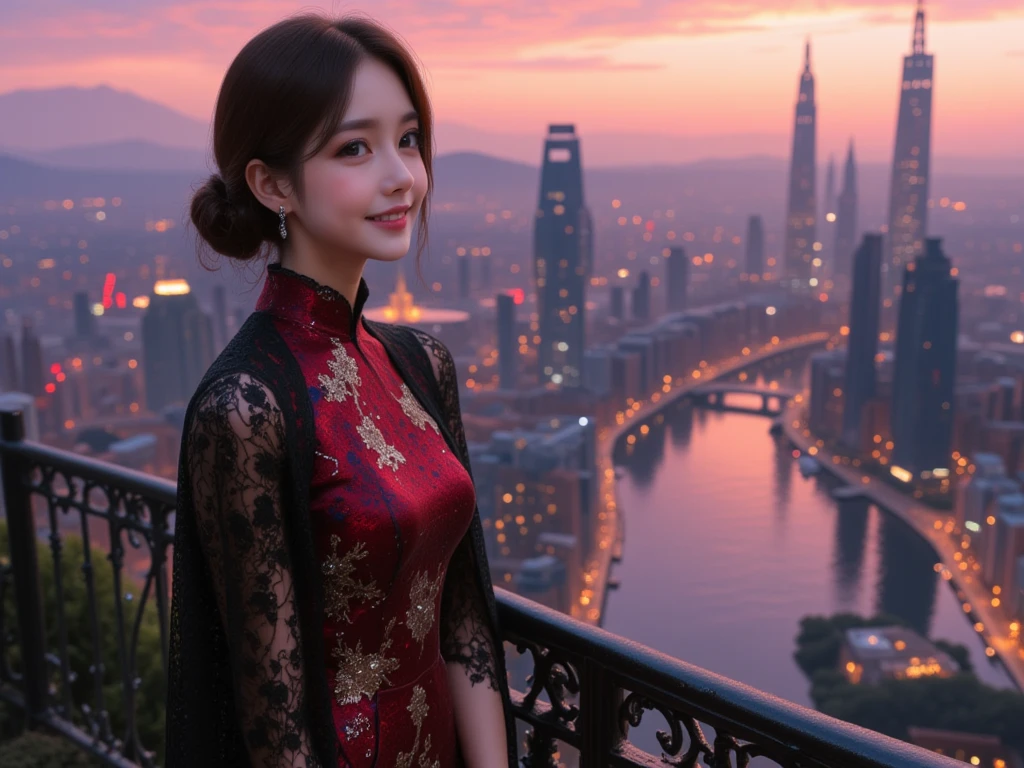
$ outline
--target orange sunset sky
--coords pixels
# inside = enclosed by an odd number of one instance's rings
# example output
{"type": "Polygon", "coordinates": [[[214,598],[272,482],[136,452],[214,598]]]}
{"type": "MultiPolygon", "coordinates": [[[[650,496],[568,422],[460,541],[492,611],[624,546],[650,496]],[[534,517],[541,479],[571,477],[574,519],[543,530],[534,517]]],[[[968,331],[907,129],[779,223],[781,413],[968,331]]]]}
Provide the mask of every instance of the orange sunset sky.
{"type": "MultiPolygon", "coordinates": [[[[854,136],[862,159],[886,161],[891,154],[902,55],[909,51],[915,2],[882,0],[612,0],[378,0],[360,3],[297,3],[280,0],[5,0],[0,35],[0,82],[4,91],[71,85],[110,85],[160,102],[205,121],[210,118],[223,71],[242,44],[259,29],[291,13],[315,7],[335,14],[361,10],[387,23],[408,39],[427,71],[438,120],[500,133],[541,134],[548,122],[574,121],[584,138],[589,133],[658,134],[651,151],[654,160],[658,142],[686,141],[686,137],[748,135],[743,149],[786,154],[805,37],[811,38],[819,108],[819,156],[842,151],[849,136],[854,136]]],[[[1019,0],[932,0],[926,3],[928,50],[936,55],[933,152],[940,156],[1024,156],[1024,3],[1019,0]]]]}

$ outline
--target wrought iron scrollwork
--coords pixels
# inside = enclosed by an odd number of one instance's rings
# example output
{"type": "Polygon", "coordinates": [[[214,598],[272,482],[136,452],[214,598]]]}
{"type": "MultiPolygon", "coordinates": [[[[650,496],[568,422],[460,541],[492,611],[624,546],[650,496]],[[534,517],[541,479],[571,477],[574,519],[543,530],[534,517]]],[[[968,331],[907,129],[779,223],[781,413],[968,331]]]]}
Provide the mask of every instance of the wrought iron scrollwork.
{"type": "Polygon", "coordinates": [[[529,641],[521,641],[515,646],[520,654],[529,649],[533,662],[533,671],[527,680],[531,687],[524,697],[524,706],[528,708],[533,707],[542,691],[547,693],[553,714],[557,721],[568,729],[572,728],[579,715],[579,708],[566,700],[568,695],[578,695],[580,691],[579,677],[576,669],[569,661],[558,657],[549,649],[529,641]]]}

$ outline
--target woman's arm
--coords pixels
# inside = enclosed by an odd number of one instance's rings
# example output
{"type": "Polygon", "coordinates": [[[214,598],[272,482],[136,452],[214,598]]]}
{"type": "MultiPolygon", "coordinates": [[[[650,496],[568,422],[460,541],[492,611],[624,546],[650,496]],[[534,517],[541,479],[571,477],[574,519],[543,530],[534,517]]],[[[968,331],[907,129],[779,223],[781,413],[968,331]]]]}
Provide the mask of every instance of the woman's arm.
{"type": "Polygon", "coordinates": [[[261,383],[242,373],[223,377],[213,384],[188,427],[187,458],[197,525],[228,642],[235,693],[235,708],[253,767],[317,766],[307,727],[300,629],[281,503],[285,456],[284,420],[271,392],[261,383]]]}

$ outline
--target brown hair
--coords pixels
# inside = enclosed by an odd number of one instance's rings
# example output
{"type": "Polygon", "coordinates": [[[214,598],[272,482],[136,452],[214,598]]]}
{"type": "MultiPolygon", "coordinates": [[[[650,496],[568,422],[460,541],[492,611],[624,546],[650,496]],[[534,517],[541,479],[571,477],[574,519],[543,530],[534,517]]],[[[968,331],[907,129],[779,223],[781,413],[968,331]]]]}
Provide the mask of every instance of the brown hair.
{"type": "MultiPolygon", "coordinates": [[[[420,149],[429,183],[419,220],[417,264],[426,242],[429,197],[433,186],[432,161],[432,116],[428,97],[416,60],[397,35],[367,17],[354,16],[332,19],[314,14],[303,14],[283,20],[259,33],[245,45],[228,68],[218,96],[213,127],[213,152],[218,169],[192,197],[190,215],[199,236],[211,250],[240,261],[266,257],[283,242],[278,231],[278,216],[257,200],[245,180],[245,168],[256,157],[273,170],[285,173],[302,198],[301,165],[325,147],[349,103],[355,70],[364,59],[374,58],[392,69],[402,82],[419,117],[420,149]],[[303,150],[312,139],[313,149],[306,154],[303,150]]],[[[199,243],[200,262],[205,250],[199,243]]]]}

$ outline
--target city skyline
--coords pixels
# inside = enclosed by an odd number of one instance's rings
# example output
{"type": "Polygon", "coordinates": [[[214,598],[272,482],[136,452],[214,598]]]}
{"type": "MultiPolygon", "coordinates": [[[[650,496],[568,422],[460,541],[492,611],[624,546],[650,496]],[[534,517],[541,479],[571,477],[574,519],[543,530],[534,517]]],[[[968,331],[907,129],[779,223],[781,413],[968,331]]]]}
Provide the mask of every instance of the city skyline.
{"type": "MultiPolygon", "coordinates": [[[[613,9],[588,19],[571,3],[558,18],[543,11],[514,25],[500,41],[492,17],[435,2],[414,14],[388,3],[372,11],[407,37],[426,68],[438,121],[493,133],[538,133],[553,119],[577,122],[583,136],[596,132],[730,138],[720,152],[785,154],[790,74],[798,62],[797,45],[809,36],[816,45],[822,155],[844,151],[849,135],[857,135],[859,156],[865,162],[890,161],[899,60],[908,50],[913,4],[834,3],[811,15],[801,3],[783,1],[732,10],[722,3],[705,2],[679,12],[656,6],[624,19],[613,9]],[[701,103],[700,119],[680,122],[678,104],[701,103]]],[[[130,17],[96,2],[89,12],[71,8],[59,21],[42,17],[30,6],[16,7],[3,32],[0,72],[8,90],[106,84],[160,102],[202,121],[209,119],[224,68],[247,37],[262,27],[301,8],[290,3],[227,3],[205,10],[186,2],[163,2],[130,17]]],[[[942,57],[942,98],[935,103],[935,155],[1020,154],[1012,138],[1024,116],[1021,100],[1007,99],[987,72],[999,71],[1008,79],[1024,75],[1024,13],[1013,3],[991,1],[968,4],[928,3],[929,49],[942,57]],[[985,122],[970,119],[985,113],[985,122]]],[[[613,147],[591,155],[592,164],[615,164],[613,147]]],[[[509,10],[497,2],[493,14],[509,18],[509,10]]]]}

